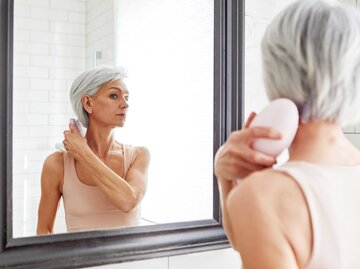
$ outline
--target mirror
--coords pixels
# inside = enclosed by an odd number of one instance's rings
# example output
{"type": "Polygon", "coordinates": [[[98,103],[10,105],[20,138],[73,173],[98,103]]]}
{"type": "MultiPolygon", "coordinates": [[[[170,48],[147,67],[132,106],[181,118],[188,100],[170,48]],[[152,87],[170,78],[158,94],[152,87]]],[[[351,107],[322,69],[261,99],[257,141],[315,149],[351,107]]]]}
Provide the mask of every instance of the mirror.
{"type": "MultiPolygon", "coordinates": [[[[20,203],[16,202],[15,192],[20,188],[20,194],[25,193],[23,185],[16,180],[24,181],[28,177],[14,174],[26,168],[36,174],[46,154],[38,151],[43,150],[52,151],[67,123],[70,109],[55,103],[67,103],[65,89],[74,74],[62,69],[55,72],[56,68],[47,70],[52,79],[37,78],[24,78],[15,83],[16,75],[31,74],[42,67],[24,68],[16,73],[15,65],[23,65],[32,59],[30,52],[43,53],[44,46],[32,44],[30,34],[19,35],[23,40],[14,41],[17,26],[14,19],[14,0],[0,0],[0,66],[0,122],[0,167],[0,268],[55,268],[75,268],[161,257],[226,248],[230,246],[222,228],[218,189],[211,171],[202,165],[208,157],[212,161],[213,155],[232,130],[238,129],[241,123],[243,106],[243,54],[244,0],[214,0],[212,9],[213,15],[213,54],[211,62],[213,81],[209,83],[213,98],[211,103],[212,113],[212,128],[204,133],[197,133],[196,128],[190,129],[196,124],[187,122],[180,127],[181,117],[168,113],[179,107],[191,111],[194,100],[198,100],[197,91],[187,92],[186,104],[180,103],[178,92],[165,91],[161,100],[167,98],[168,102],[159,102],[161,112],[150,127],[160,125],[162,129],[148,128],[148,118],[138,116],[142,121],[136,121],[129,117],[127,124],[119,133],[121,140],[127,137],[135,144],[146,144],[152,155],[151,170],[166,173],[167,166],[161,163],[163,170],[157,168],[155,164],[156,151],[159,146],[146,141],[143,134],[155,134],[162,144],[174,146],[177,154],[182,151],[187,153],[187,159],[180,158],[177,168],[166,175],[167,184],[166,188],[150,176],[148,189],[141,206],[146,208],[146,200],[151,198],[151,188],[162,191],[159,195],[169,195],[169,188],[176,188],[168,183],[178,176],[184,183],[186,179],[194,185],[202,181],[193,177],[195,172],[202,171],[203,175],[209,174],[211,178],[206,178],[210,183],[205,192],[211,192],[212,209],[209,217],[199,214],[199,210],[205,203],[199,203],[199,207],[191,206],[191,212],[186,212],[186,217],[191,216],[194,220],[178,219],[157,220],[156,225],[147,225],[126,228],[75,233],[64,233],[48,236],[26,236],[24,231],[31,233],[33,229],[20,227],[19,232],[13,232],[16,228],[13,218],[17,210],[26,208],[27,200],[20,203]],[[30,125],[22,129],[20,123],[30,122],[28,115],[31,108],[40,110],[62,111],[63,117],[48,114],[48,119],[52,118],[54,130],[45,128],[48,136],[44,138],[29,135],[44,133],[43,125],[38,124],[30,133],[30,125]],[[23,151],[29,151],[35,144],[43,147],[27,155],[38,158],[34,163],[17,152],[22,150],[15,145],[20,141],[24,142],[23,151]],[[39,88],[34,95],[24,97],[15,93],[15,87],[23,87],[27,85],[39,88]],[[211,156],[200,153],[197,148],[200,142],[206,144],[208,136],[212,134],[211,156]],[[139,138],[130,136],[131,123],[142,127],[139,138]],[[174,132],[183,132],[185,139],[173,141],[174,132]],[[52,84],[56,80],[67,80],[59,89],[52,84]],[[183,169],[184,162],[194,161],[198,162],[183,169]],[[185,147],[178,146],[189,138],[192,138],[185,147]],[[45,95],[49,101],[44,101],[44,92],[52,90],[52,94],[45,95]],[[26,42],[30,44],[15,46],[14,42],[26,42]],[[24,57],[16,59],[15,53],[21,53],[24,57]],[[50,101],[50,96],[53,102],[50,107],[45,104],[50,101]],[[24,118],[15,116],[16,113],[24,114],[24,118]],[[170,101],[177,100],[170,109],[170,101]],[[36,99],[37,105],[28,105],[36,99]],[[16,102],[22,102],[23,106],[16,106],[16,102]],[[161,118],[167,121],[155,121],[161,118]],[[22,135],[23,130],[28,136],[22,135]],[[42,83],[35,83],[42,79],[42,83]]],[[[134,70],[130,63],[123,63],[128,68],[132,99],[136,99],[135,94],[140,91],[135,84],[140,81],[137,74],[145,74],[134,70]]],[[[74,58],[70,51],[60,45],[48,44],[48,50],[69,58],[74,58]]],[[[205,197],[196,187],[197,194],[191,197],[193,189],[186,189],[186,195],[178,193],[186,209],[189,198],[205,197]]],[[[199,49],[194,41],[191,46],[184,46],[175,52],[175,58],[180,53],[184,53],[183,63],[191,54],[191,49],[199,49]]],[[[166,73],[157,72],[155,76],[146,78],[152,79],[159,86],[168,80],[166,73]]],[[[155,51],[156,47],[146,40],[141,40],[141,44],[145,43],[152,52],[169,57],[167,50],[155,51]]],[[[194,1],[192,19],[202,12],[201,3],[206,0],[194,1]]],[[[27,196],[32,196],[38,190],[38,186],[29,186],[33,181],[29,180],[27,196]]],[[[187,63],[187,69],[183,69],[180,75],[187,79],[194,75],[185,71],[194,69],[187,63]]],[[[172,88],[185,85],[177,73],[176,79],[171,83],[172,88]]],[[[142,1],[141,5],[147,8],[157,5],[160,1],[142,1]]],[[[204,82],[204,76],[200,76],[193,86],[185,82],[187,90],[204,82]]],[[[180,42],[184,36],[180,27],[174,27],[178,32],[175,42],[180,42]]],[[[58,4],[57,0],[36,1],[38,5],[58,4]]],[[[196,119],[205,112],[196,109],[191,119],[196,119]]],[[[166,9],[158,9],[159,15],[166,16],[166,9]]],[[[49,29],[56,30],[62,29],[48,23],[49,29]]],[[[25,19],[22,25],[26,27],[30,26],[30,21],[25,19]]],[[[205,38],[200,32],[193,40],[205,38]]],[[[136,110],[136,101],[132,100],[132,111],[136,110]]],[[[173,4],[175,10],[178,1],[164,1],[173,4]]],[[[67,0],[67,5],[72,7],[75,1],[67,0]]],[[[18,12],[26,14],[30,10],[26,8],[18,12]]],[[[141,101],[147,93],[142,88],[141,101]]],[[[142,69],[153,71],[154,65],[142,69]]],[[[181,13],[173,12],[175,18],[179,18],[181,13]]],[[[156,62],[161,59],[149,54],[156,62]]],[[[25,5],[28,0],[16,0],[25,5]]],[[[194,32],[198,29],[196,24],[192,24],[194,32]]],[[[139,0],[126,2],[140,4],[139,0]]],[[[83,55],[79,49],[75,56],[83,55]]],[[[135,26],[142,21],[132,21],[135,26]]],[[[88,57],[94,61],[94,53],[88,57]]],[[[85,64],[75,70],[86,68],[85,64]]],[[[149,110],[140,110],[147,115],[149,110]]],[[[200,101],[206,104],[206,97],[200,101]]],[[[49,34],[50,43],[54,41],[49,34]]],[[[204,70],[208,68],[203,61],[204,70]]],[[[185,12],[182,8],[175,11],[185,12]]],[[[34,175],[34,181],[40,179],[34,175]]],[[[180,92],[185,95],[183,87],[180,92]]],[[[161,25],[169,23],[165,20],[161,25]]],[[[34,23],[38,28],[41,24],[34,23]]],[[[170,30],[165,35],[172,34],[170,30]]],[[[42,120],[39,115],[38,123],[42,120]]],[[[175,200],[165,201],[171,203],[175,200]]],[[[56,18],[55,12],[52,17],[56,18]]]]}
{"type": "MultiPolygon", "coordinates": [[[[161,1],[89,0],[53,1],[14,0],[14,9],[13,144],[13,237],[33,236],[36,232],[37,216],[40,194],[40,178],[43,162],[48,155],[56,150],[55,145],[61,143],[70,118],[74,116],[69,99],[69,90],[74,79],[85,70],[100,65],[122,65],[128,70],[128,78],[124,80],[130,92],[129,111],[125,127],[116,129],[115,136],[117,142],[147,147],[151,155],[147,191],[141,203],[141,225],[167,223],[207,219],[212,218],[213,212],[212,163],[213,149],[214,49],[214,0],[186,1],[167,0],[161,1]]],[[[67,232],[62,200],[55,223],[55,233],[67,232]]]]}

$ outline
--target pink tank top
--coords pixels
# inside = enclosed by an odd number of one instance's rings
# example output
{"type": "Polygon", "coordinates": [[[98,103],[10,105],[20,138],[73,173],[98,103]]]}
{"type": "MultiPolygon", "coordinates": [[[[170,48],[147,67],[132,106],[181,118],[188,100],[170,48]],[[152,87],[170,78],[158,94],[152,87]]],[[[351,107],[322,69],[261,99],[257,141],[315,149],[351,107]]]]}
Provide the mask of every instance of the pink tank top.
{"type": "MultiPolygon", "coordinates": [[[[77,176],[75,166],[74,158],[64,151],[64,169],[63,196],[66,223],[68,232],[104,229],[138,225],[139,223],[140,211],[139,206],[130,212],[128,213],[122,211],[113,205],[103,192],[96,186],[87,185],[81,182],[77,176]]],[[[123,163],[124,170],[122,178],[126,179],[126,175],[132,162],[132,153],[131,146],[123,145],[124,165],[123,163]]]]}
{"type": "Polygon", "coordinates": [[[300,186],[303,192],[307,202],[311,217],[313,236],[313,247],[311,259],[306,269],[353,269],[360,268],[360,178],[360,165],[352,166],[328,165],[321,165],[300,161],[291,161],[276,169],[286,173],[292,177],[300,186]]]}

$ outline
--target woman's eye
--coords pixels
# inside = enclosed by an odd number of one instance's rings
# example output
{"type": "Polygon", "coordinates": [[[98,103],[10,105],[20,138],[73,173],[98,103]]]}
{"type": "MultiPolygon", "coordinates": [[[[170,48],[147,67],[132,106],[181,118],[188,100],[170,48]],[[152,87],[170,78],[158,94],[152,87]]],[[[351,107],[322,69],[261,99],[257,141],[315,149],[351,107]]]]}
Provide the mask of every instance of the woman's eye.
{"type": "Polygon", "coordinates": [[[118,95],[116,94],[111,94],[110,97],[112,99],[117,99],[118,95]]]}
{"type": "Polygon", "coordinates": [[[124,97],[127,102],[129,100],[129,96],[126,96],[124,97]]]}

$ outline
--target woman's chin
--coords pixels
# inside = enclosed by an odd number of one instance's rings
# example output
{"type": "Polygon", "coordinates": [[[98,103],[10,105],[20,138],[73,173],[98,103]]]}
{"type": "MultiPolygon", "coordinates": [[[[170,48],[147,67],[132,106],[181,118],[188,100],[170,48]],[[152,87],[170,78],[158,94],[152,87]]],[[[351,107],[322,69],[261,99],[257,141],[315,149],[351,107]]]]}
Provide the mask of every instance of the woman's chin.
{"type": "Polygon", "coordinates": [[[117,127],[121,127],[119,128],[124,127],[125,123],[125,121],[121,122],[118,122],[114,125],[117,127]]]}

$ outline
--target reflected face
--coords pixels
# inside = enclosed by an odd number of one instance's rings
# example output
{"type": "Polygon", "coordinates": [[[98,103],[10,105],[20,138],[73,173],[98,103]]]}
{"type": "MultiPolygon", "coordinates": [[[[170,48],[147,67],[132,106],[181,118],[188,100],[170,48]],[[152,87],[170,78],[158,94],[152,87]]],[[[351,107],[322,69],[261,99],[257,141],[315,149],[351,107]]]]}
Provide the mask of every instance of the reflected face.
{"type": "Polygon", "coordinates": [[[112,127],[122,127],[124,126],[129,105],[128,103],[129,97],[129,93],[127,89],[126,84],[121,80],[117,80],[109,82],[101,87],[91,98],[91,113],[89,113],[90,122],[95,121],[100,124],[109,125],[112,127]]]}

